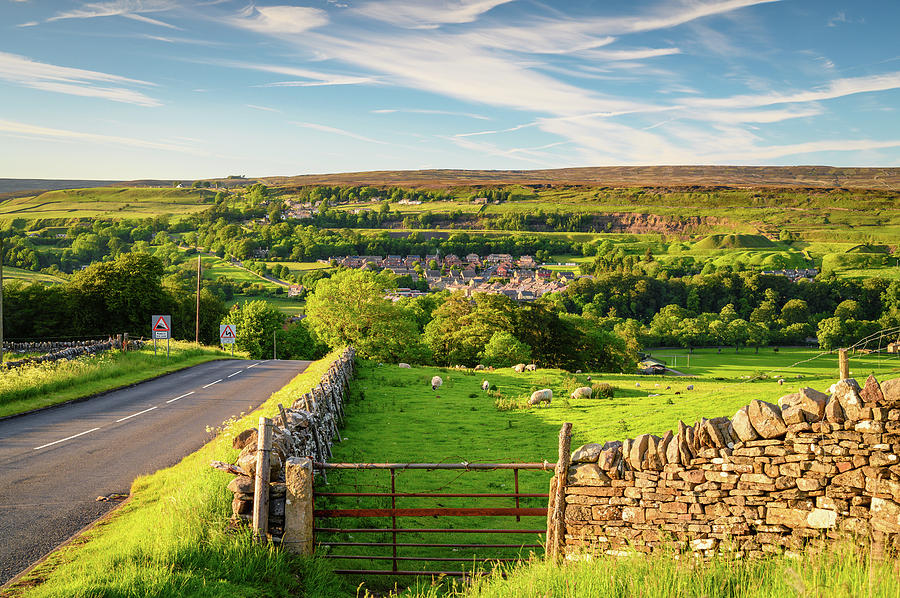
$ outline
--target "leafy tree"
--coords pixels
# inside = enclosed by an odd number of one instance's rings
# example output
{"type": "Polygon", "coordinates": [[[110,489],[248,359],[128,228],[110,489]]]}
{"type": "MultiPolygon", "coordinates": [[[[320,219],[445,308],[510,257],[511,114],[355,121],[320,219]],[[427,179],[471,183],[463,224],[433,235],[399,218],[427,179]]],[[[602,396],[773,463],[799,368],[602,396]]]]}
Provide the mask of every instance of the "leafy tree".
{"type": "Polygon", "coordinates": [[[527,363],[531,361],[531,347],[521,342],[508,332],[499,331],[494,333],[479,356],[482,364],[495,367],[508,367],[518,363],[527,363]]]}
{"type": "Polygon", "coordinates": [[[795,324],[805,323],[809,321],[810,313],[808,303],[801,299],[790,299],[782,308],[781,314],[782,318],[788,325],[795,324]]]}
{"type": "Polygon", "coordinates": [[[248,352],[253,359],[259,359],[273,355],[275,333],[282,328],[285,318],[283,314],[274,306],[262,300],[253,300],[235,304],[221,322],[223,324],[233,324],[237,327],[236,348],[248,352]]]}
{"type": "Polygon", "coordinates": [[[425,350],[419,341],[417,324],[411,314],[385,297],[385,290],[391,286],[393,281],[391,276],[380,276],[364,270],[344,270],[327,279],[320,280],[307,303],[307,318],[312,330],[331,348],[352,344],[361,356],[382,361],[407,361],[420,362],[425,359],[425,350]]]}
{"type": "Polygon", "coordinates": [[[833,315],[843,320],[858,319],[861,314],[860,304],[856,301],[847,299],[841,302],[836,308],[833,315]]]}

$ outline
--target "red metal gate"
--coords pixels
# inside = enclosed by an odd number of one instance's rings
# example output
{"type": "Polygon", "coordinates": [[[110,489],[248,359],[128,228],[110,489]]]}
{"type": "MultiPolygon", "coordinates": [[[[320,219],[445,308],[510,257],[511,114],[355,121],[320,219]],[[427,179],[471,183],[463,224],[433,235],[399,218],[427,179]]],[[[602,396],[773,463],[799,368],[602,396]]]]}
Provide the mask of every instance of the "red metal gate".
{"type": "Polygon", "coordinates": [[[547,493],[523,493],[519,491],[519,470],[553,471],[556,463],[539,463],[315,463],[313,468],[321,471],[346,469],[367,470],[390,470],[390,492],[340,492],[314,491],[314,500],[317,507],[324,502],[337,502],[341,499],[390,499],[390,508],[314,508],[317,553],[323,548],[391,549],[391,554],[347,554],[326,552],[320,555],[330,559],[358,561],[391,561],[391,569],[335,569],[337,573],[367,575],[436,575],[459,576],[470,574],[464,571],[409,570],[400,568],[400,564],[413,561],[442,563],[481,562],[513,562],[521,560],[521,551],[527,549],[543,549],[543,543],[460,543],[398,542],[398,534],[481,534],[491,536],[498,534],[520,535],[529,534],[533,536],[546,533],[547,493]],[[397,470],[454,470],[465,472],[512,470],[514,492],[488,493],[397,492],[397,470]],[[523,517],[540,519],[541,523],[527,528],[506,528],[398,527],[398,517],[514,517],[518,523],[523,517]],[[497,499],[510,499],[510,507],[426,507],[404,508],[397,506],[398,499],[443,499],[465,498],[474,500],[497,499]],[[520,554],[515,557],[459,557],[398,554],[398,549],[416,551],[425,548],[510,551],[517,550],[520,554]],[[355,527],[319,526],[320,520],[328,518],[390,518],[390,527],[355,527]],[[352,534],[389,534],[391,542],[349,541],[352,534]],[[545,499],[541,507],[522,507],[522,499],[532,502],[545,499]]]}

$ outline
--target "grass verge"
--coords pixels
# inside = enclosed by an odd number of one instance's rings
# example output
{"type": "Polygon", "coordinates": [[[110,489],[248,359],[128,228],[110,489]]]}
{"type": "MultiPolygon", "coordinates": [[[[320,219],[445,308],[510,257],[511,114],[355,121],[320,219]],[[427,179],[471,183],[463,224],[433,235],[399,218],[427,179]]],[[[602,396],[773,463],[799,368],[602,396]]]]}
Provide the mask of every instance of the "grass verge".
{"type": "Polygon", "coordinates": [[[230,446],[234,434],[257,424],[259,415],[274,416],[277,412],[277,403],[290,404],[294,398],[313,387],[339,353],[333,353],[311,365],[282,389],[275,393],[256,411],[225,422],[214,439],[176,465],[135,480],[130,501],[114,516],[90,530],[76,542],[55,553],[9,591],[9,596],[40,597],[207,597],[306,596],[311,598],[353,594],[320,561],[296,557],[274,547],[253,545],[248,528],[232,528],[228,524],[232,494],[225,487],[230,477],[208,466],[211,460],[233,461],[237,452],[230,446]]]}
{"type": "Polygon", "coordinates": [[[627,557],[602,556],[558,565],[542,561],[535,561],[512,568],[504,578],[499,570],[468,585],[458,584],[448,587],[448,583],[422,583],[403,592],[403,596],[422,598],[450,597],[455,598],[528,598],[538,596],[577,598],[623,598],[642,597],[665,598],[699,597],[722,598],[779,598],[783,597],[888,598],[900,595],[900,568],[895,560],[871,560],[859,547],[840,545],[833,550],[819,553],[805,552],[793,557],[776,556],[763,560],[744,561],[724,558],[703,561],[674,554],[648,557],[639,552],[627,557]]]}
{"type": "Polygon", "coordinates": [[[102,354],[33,365],[4,371],[0,379],[0,417],[7,416],[57,404],[126,386],[158,376],[213,360],[230,358],[229,354],[217,349],[186,342],[172,341],[169,359],[163,353],[154,357],[152,348],[129,352],[111,351],[102,354]]]}

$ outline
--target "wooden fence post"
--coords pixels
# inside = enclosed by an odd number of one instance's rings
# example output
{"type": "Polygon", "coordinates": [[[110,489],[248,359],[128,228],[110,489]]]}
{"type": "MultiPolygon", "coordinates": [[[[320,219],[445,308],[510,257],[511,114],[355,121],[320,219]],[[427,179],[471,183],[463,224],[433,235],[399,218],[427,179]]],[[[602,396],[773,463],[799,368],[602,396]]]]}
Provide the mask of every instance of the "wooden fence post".
{"type": "Polygon", "coordinates": [[[285,468],[286,491],[284,532],[282,543],[286,550],[305,556],[311,556],[313,552],[313,529],[314,525],[313,512],[313,476],[312,461],[305,457],[291,457],[287,461],[285,468]]]}
{"type": "Polygon", "coordinates": [[[254,542],[263,543],[267,541],[268,529],[269,505],[270,455],[272,444],[272,421],[265,417],[259,419],[255,486],[253,508],[253,519],[252,523],[254,542]]]}
{"type": "Polygon", "coordinates": [[[567,480],[567,474],[570,462],[570,449],[572,424],[567,422],[562,425],[559,433],[558,456],[554,477],[551,485],[547,519],[546,557],[550,559],[559,560],[561,553],[561,547],[564,542],[565,528],[564,518],[565,514],[565,491],[567,480]]]}
{"type": "Polygon", "coordinates": [[[839,357],[840,379],[843,380],[850,378],[849,364],[849,360],[846,349],[839,349],[838,352],[839,357]]]}

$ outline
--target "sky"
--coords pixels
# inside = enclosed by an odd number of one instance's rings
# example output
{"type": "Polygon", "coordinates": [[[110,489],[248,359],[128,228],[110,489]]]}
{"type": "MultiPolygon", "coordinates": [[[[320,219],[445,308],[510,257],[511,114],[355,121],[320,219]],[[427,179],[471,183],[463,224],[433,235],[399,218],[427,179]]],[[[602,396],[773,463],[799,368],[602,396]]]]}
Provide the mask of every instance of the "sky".
{"type": "Polygon", "coordinates": [[[256,2],[241,0],[0,0],[0,177],[23,178],[182,179],[433,168],[528,169],[591,166],[682,164],[900,166],[900,43],[897,36],[900,8],[898,0],[323,0],[256,2]]]}

